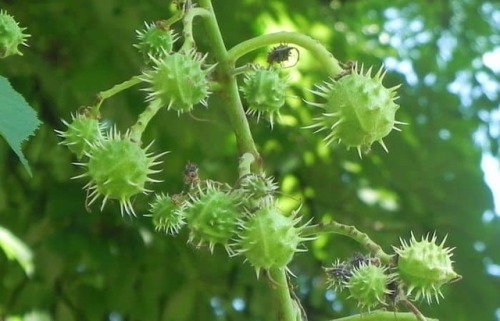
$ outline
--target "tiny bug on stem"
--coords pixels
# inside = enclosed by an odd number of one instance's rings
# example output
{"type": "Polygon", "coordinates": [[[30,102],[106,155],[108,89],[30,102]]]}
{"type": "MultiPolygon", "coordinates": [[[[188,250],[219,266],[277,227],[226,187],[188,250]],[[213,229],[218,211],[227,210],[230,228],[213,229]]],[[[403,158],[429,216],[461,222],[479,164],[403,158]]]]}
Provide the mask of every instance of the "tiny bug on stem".
{"type": "Polygon", "coordinates": [[[267,55],[267,62],[271,65],[275,63],[282,63],[288,61],[290,57],[291,57],[293,52],[296,52],[297,56],[297,57],[294,63],[286,67],[292,67],[296,65],[300,57],[300,53],[298,49],[295,47],[289,46],[285,44],[281,44],[281,45],[274,47],[267,55]]]}
{"type": "Polygon", "coordinates": [[[198,168],[196,164],[189,162],[188,162],[185,167],[184,172],[184,180],[185,184],[190,186],[197,185],[199,182],[198,172],[198,168]]]}

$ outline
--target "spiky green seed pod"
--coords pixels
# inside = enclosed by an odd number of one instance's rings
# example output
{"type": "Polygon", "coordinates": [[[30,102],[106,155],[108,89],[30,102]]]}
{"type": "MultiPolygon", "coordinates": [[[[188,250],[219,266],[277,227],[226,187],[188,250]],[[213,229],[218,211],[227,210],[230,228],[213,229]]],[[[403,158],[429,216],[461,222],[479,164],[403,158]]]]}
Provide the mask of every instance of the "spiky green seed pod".
{"type": "Polygon", "coordinates": [[[238,247],[237,254],[243,254],[246,258],[254,267],[258,275],[260,269],[283,268],[291,261],[295,253],[300,251],[298,247],[300,242],[305,240],[300,234],[304,226],[296,226],[300,219],[296,218],[296,213],[290,216],[284,216],[282,212],[276,207],[267,207],[258,210],[245,220],[240,222],[241,230],[237,244],[238,247]]]}
{"type": "Polygon", "coordinates": [[[190,230],[190,234],[189,241],[201,245],[208,244],[210,250],[213,251],[215,244],[221,244],[230,252],[228,241],[233,236],[236,231],[238,219],[240,215],[238,208],[238,200],[234,195],[215,186],[209,183],[207,186],[199,189],[199,193],[195,195],[191,195],[189,200],[184,204],[182,212],[186,219],[187,225],[190,230]]]}
{"type": "Polygon", "coordinates": [[[185,225],[185,218],[182,211],[180,211],[183,202],[182,195],[179,194],[171,196],[163,194],[157,194],[155,200],[150,205],[150,212],[149,216],[151,216],[153,224],[156,230],[164,231],[168,234],[173,235],[177,234],[181,228],[185,225]]]}
{"type": "Polygon", "coordinates": [[[145,22],[145,28],[142,30],[136,30],[138,41],[138,43],[134,45],[143,56],[146,63],[151,63],[153,58],[156,59],[161,59],[172,53],[173,45],[178,38],[164,21],[157,21],[157,22],[149,24],[145,22]]]}
{"type": "Polygon", "coordinates": [[[254,174],[252,173],[241,178],[238,190],[242,196],[243,205],[249,210],[265,207],[271,206],[274,202],[274,195],[278,187],[274,181],[272,177],[269,177],[262,174],[254,174]]]}
{"type": "Polygon", "coordinates": [[[337,140],[347,146],[356,148],[360,156],[369,151],[372,144],[377,141],[387,152],[386,147],[382,139],[394,129],[399,130],[395,125],[404,123],[395,120],[395,113],[400,106],[393,101],[397,98],[396,90],[399,86],[387,88],[381,84],[385,73],[382,68],[372,78],[370,69],[365,73],[362,66],[359,70],[355,65],[348,74],[337,79],[333,79],[329,82],[325,82],[323,86],[318,86],[314,93],[326,99],[324,104],[309,103],[325,109],[322,116],[315,119],[315,123],[309,128],[316,128],[318,132],[323,130],[329,132],[324,139],[327,144],[337,140]]]}
{"type": "Polygon", "coordinates": [[[21,28],[18,24],[13,17],[3,10],[0,10],[0,58],[4,58],[11,55],[22,55],[18,48],[19,45],[27,46],[26,39],[31,36],[22,32],[27,28],[21,28]]]}
{"type": "Polygon", "coordinates": [[[110,131],[105,139],[95,142],[87,155],[89,158],[88,162],[80,165],[84,166],[87,171],[83,174],[76,177],[90,177],[90,182],[84,186],[87,189],[88,205],[94,203],[99,197],[103,197],[101,208],[102,211],[108,199],[115,199],[119,201],[121,213],[126,213],[130,215],[135,215],[131,200],[132,197],[140,193],[146,193],[150,191],[145,188],[146,183],[151,182],[159,182],[147,176],[158,171],[152,169],[153,166],[160,163],[156,160],[166,153],[155,155],[146,152],[149,146],[143,149],[136,143],[130,140],[127,135],[121,137],[115,129],[110,131]]]}
{"type": "Polygon", "coordinates": [[[325,272],[327,275],[327,284],[329,288],[333,288],[337,291],[344,289],[348,283],[349,280],[352,275],[352,267],[348,263],[338,260],[330,267],[324,268],[325,272]]]}
{"type": "Polygon", "coordinates": [[[72,120],[70,122],[62,121],[67,127],[66,131],[56,131],[57,134],[63,139],[60,144],[66,145],[71,152],[75,154],[78,159],[82,159],[85,154],[89,153],[93,144],[103,139],[103,125],[95,118],[86,116],[85,114],[78,114],[75,116],[71,116],[72,120]]]}
{"type": "Polygon", "coordinates": [[[194,52],[187,53],[177,52],[159,59],[152,58],[154,65],[153,70],[147,71],[142,75],[142,80],[150,84],[146,91],[149,92],[147,99],[153,105],[165,106],[169,109],[176,111],[180,114],[191,111],[194,105],[200,103],[206,105],[206,99],[210,93],[208,86],[207,74],[215,67],[213,66],[203,70],[203,62],[206,57],[194,52]]]}
{"type": "Polygon", "coordinates": [[[383,302],[386,296],[390,292],[388,288],[389,283],[394,279],[394,276],[387,273],[387,268],[381,266],[368,264],[362,264],[353,270],[346,286],[350,293],[350,297],[358,301],[358,306],[369,309],[375,307],[383,302]]]}
{"type": "Polygon", "coordinates": [[[416,240],[413,233],[408,244],[405,240],[401,240],[402,246],[394,249],[398,256],[398,269],[400,277],[408,289],[407,296],[414,294],[416,299],[424,298],[430,304],[434,298],[439,303],[439,297],[443,297],[441,290],[442,285],[461,278],[462,277],[453,271],[451,256],[453,248],[444,248],[445,237],[441,243],[437,245],[437,239],[436,235],[424,237],[419,241],[416,240]]]}
{"type": "Polygon", "coordinates": [[[273,68],[269,69],[258,69],[246,75],[243,86],[240,88],[249,106],[247,112],[250,115],[257,115],[258,121],[262,115],[268,118],[272,128],[275,115],[279,116],[280,115],[279,111],[285,103],[286,93],[288,87],[287,78],[280,73],[278,69],[273,68]]]}

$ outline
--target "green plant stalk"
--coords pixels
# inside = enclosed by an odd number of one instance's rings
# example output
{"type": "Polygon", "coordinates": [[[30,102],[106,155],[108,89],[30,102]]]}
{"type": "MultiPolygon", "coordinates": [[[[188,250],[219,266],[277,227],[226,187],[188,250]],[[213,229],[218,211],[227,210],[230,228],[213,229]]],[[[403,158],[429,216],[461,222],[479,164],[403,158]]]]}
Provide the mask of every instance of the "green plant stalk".
{"type": "Polygon", "coordinates": [[[146,128],[149,122],[155,115],[163,106],[161,103],[150,103],[145,109],[139,116],[135,124],[131,127],[129,136],[132,141],[139,143],[141,140],[142,134],[146,128]]]}
{"type": "Polygon", "coordinates": [[[278,313],[278,321],[295,321],[300,320],[300,312],[293,303],[293,299],[290,295],[290,290],[288,284],[286,272],[284,268],[275,268],[269,270],[269,274],[271,281],[275,283],[275,287],[273,292],[276,298],[279,303],[280,310],[278,313]]]}
{"type": "Polygon", "coordinates": [[[392,264],[393,256],[386,253],[383,250],[379,245],[372,240],[370,238],[367,234],[359,231],[356,227],[342,224],[335,222],[331,222],[327,224],[320,224],[312,226],[305,227],[303,231],[302,235],[306,237],[309,236],[316,236],[320,234],[327,233],[332,233],[347,236],[351,238],[359,243],[376,256],[385,264],[392,264]]]}
{"type": "Polygon", "coordinates": [[[251,175],[251,166],[252,164],[255,160],[253,154],[249,153],[245,153],[240,157],[239,164],[239,177],[240,179],[247,175],[251,175]]]}
{"type": "Polygon", "coordinates": [[[247,153],[252,153],[256,161],[257,170],[261,170],[262,161],[255,145],[240,97],[236,80],[233,74],[234,65],[229,61],[229,57],[222,38],[211,2],[210,0],[199,0],[199,5],[211,13],[207,16],[203,16],[206,29],[206,34],[212,47],[212,53],[218,64],[214,73],[217,81],[221,84],[220,90],[215,92],[222,100],[236,138],[240,155],[247,153]]]}
{"type": "MultiPolygon", "coordinates": [[[[368,313],[358,314],[346,317],[330,320],[331,321],[414,321],[417,319],[413,313],[407,312],[404,313],[400,312],[384,311],[378,310],[374,311],[368,313]]],[[[426,318],[426,321],[440,321],[437,319],[426,318]]]]}
{"type": "Polygon", "coordinates": [[[164,20],[165,24],[165,25],[170,26],[176,22],[182,19],[183,15],[184,15],[184,11],[182,10],[178,10],[174,15],[167,20],[164,20]]]}
{"type": "Polygon", "coordinates": [[[139,76],[132,76],[131,78],[119,84],[118,84],[107,90],[99,92],[97,95],[97,100],[96,104],[92,107],[94,113],[97,115],[99,114],[99,110],[101,105],[104,100],[109,98],[116,94],[133,86],[140,83],[142,81],[139,76]]]}
{"type": "Polygon", "coordinates": [[[235,76],[246,73],[247,72],[255,71],[255,66],[252,64],[245,64],[245,65],[238,67],[234,68],[233,73],[234,77],[235,76]]]}
{"type": "Polygon", "coordinates": [[[399,301],[401,302],[412,312],[417,319],[418,321],[430,321],[430,319],[428,320],[426,318],[419,310],[416,306],[407,299],[405,298],[406,299],[399,301]]]}
{"type": "MultiPolygon", "coordinates": [[[[241,101],[235,76],[233,75],[234,65],[234,61],[231,62],[222,37],[211,2],[210,0],[199,0],[199,5],[211,13],[207,16],[203,16],[206,29],[206,34],[211,45],[214,58],[218,61],[218,65],[215,71],[216,80],[222,85],[221,90],[216,92],[224,102],[226,112],[228,116],[237,141],[240,155],[247,153],[253,154],[254,163],[256,170],[262,171],[262,163],[260,155],[257,150],[250,129],[241,101]]],[[[277,269],[270,271],[271,278],[277,282],[277,292],[276,296],[280,311],[281,321],[296,321],[296,310],[289,292],[289,288],[285,269],[277,269]]]]}
{"type": "Polygon", "coordinates": [[[195,42],[192,29],[193,21],[196,16],[203,16],[208,17],[210,16],[210,12],[203,8],[189,8],[183,19],[183,32],[184,42],[180,50],[186,52],[190,50],[195,47],[195,42]]]}
{"type": "Polygon", "coordinates": [[[239,58],[248,53],[259,48],[281,43],[295,44],[309,51],[317,59],[319,64],[326,70],[330,77],[334,77],[341,73],[343,70],[338,61],[319,41],[301,33],[293,32],[279,32],[260,36],[245,41],[235,46],[228,51],[229,59],[230,64],[234,65],[239,58]]]}

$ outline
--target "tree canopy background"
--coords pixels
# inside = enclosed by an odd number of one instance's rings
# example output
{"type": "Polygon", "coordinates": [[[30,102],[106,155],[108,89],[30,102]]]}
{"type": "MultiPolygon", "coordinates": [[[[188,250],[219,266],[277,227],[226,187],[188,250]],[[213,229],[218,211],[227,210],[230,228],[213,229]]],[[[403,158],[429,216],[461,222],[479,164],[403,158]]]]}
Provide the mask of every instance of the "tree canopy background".
{"type": "MultiPolygon", "coordinates": [[[[355,226],[388,250],[412,232],[418,237],[435,232],[440,239],[448,235],[447,245],[455,248],[456,270],[464,279],[444,288],[445,299],[438,304],[417,303],[426,316],[447,320],[500,320],[500,217],[495,211],[492,197],[479,164],[484,153],[499,157],[498,62],[494,68],[485,57],[500,49],[500,8],[498,3],[475,0],[432,1],[269,1],[257,0],[231,1],[213,0],[227,48],[253,36],[272,31],[300,31],[320,40],[342,61],[354,60],[377,69],[383,63],[389,70],[384,82],[389,88],[401,82],[398,119],[410,124],[400,133],[392,133],[385,141],[390,151],[387,155],[379,146],[361,160],[355,151],[336,145],[327,148],[311,130],[303,129],[318,112],[302,101],[314,99],[309,90],[328,77],[303,49],[296,67],[288,69],[294,84],[281,121],[271,131],[267,122],[251,120],[252,130],[268,171],[280,182],[282,208],[292,210],[302,201],[304,221],[332,219],[355,226]]],[[[154,231],[149,218],[140,215],[133,219],[121,217],[117,204],[108,204],[101,214],[96,205],[86,212],[84,181],[70,179],[81,172],[69,151],[59,145],[53,129],[64,129],[60,119],[67,119],[81,106],[92,103],[96,93],[141,72],[141,56],[134,50],[135,32],[146,22],[169,18],[172,8],[167,1],[89,0],[3,1],[1,5],[32,35],[23,55],[0,61],[0,71],[38,112],[44,125],[23,148],[34,172],[31,179],[7,145],[0,143],[0,224],[28,244],[34,254],[35,274],[28,278],[18,264],[0,254],[0,317],[42,310],[56,320],[276,320],[270,308],[270,284],[264,276],[257,281],[253,269],[239,257],[229,260],[223,249],[217,248],[214,254],[186,243],[186,232],[174,238],[154,231]]],[[[183,189],[182,171],[188,160],[198,164],[201,176],[231,183],[237,178],[237,148],[225,115],[211,98],[208,109],[199,106],[192,117],[161,111],[146,131],[146,141],[155,140],[154,151],[173,151],[165,157],[161,177],[165,181],[154,188],[173,194],[183,189]]],[[[331,319],[357,312],[356,303],[325,287],[322,268],[361,249],[352,240],[339,236],[326,236],[307,244],[309,251],[296,256],[289,269],[297,276],[292,282],[311,321],[331,319]]],[[[143,91],[132,90],[105,101],[103,117],[124,131],[145,106],[143,91]]],[[[200,50],[208,50],[201,21],[197,20],[194,33],[200,50]]],[[[148,212],[147,197],[140,197],[133,203],[138,213],[148,212]]],[[[247,61],[265,61],[266,49],[247,57],[247,61]]]]}

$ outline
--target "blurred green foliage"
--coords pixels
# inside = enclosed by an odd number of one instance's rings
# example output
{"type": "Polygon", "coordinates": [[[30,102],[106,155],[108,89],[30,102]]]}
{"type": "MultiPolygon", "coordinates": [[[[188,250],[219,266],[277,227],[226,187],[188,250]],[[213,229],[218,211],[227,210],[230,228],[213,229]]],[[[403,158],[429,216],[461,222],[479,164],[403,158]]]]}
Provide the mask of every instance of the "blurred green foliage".
{"type": "MultiPolygon", "coordinates": [[[[413,231],[418,236],[435,231],[440,238],[448,234],[447,246],[455,247],[456,270],[464,279],[443,289],[446,298],[438,305],[417,304],[427,316],[444,320],[497,320],[500,303],[500,276],[487,273],[488,264],[500,264],[500,218],[492,213],[493,201],[479,166],[484,145],[498,154],[498,137],[485,116],[497,108],[498,98],[487,91],[480,79],[495,79],[494,72],[483,63],[482,55],[498,46],[498,22],[491,18],[498,4],[476,0],[430,1],[265,1],[261,0],[213,1],[227,49],[244,40],[268,31],[296,30],[320,39],[342,61],[355,60],[378,67],[383,63],[390,69],[384,81],[387,87],[401,83],[399,120],[410,123],[399,133],[393,133],[384,140],[390,151],[388,155],[378,146],[363,159],[341,146],[324,147],[320,138],[304,128],[319,111],[307,106],[301,99],[314,100],[308,90],[327,77],[304,50],[297,67],[289,70],[294,82],[282,124],[276,123],[272,132],[267,123],[250,121],[268,173],[275,176],[282,186],[282,207],[292,208],[302,201],[304,221],[334,219],[362,230],[388,250],[413,231]],[[473,138],[480,128],[487,134],[481,146],[473,138]],[[464,89],[452,91],[459,77],[465,77],[464,89]]],[[[34,173],[30,179],[15,155],[6,144],[0,144],[0,224],[25,241],[34,253],[35,274],[29,279],[19,265],[0,254],[0,316],[25,314],[32,310],[45,311],[57,320],[276,320],[270,306],[269,282],[265,276],[256,281],[253,269],[240,258],[228,259],[222,248],[213,253],[186,244],[186,232],[174,238],[154,232],[149,217],[121,218],[117,204],[107,205],[101,214],[95,206],[87,213],[82,181],[69,179],[80,173],[69,151],[59,145],[53,129],[62,129],[61,118],[67,119],[82,105],[93,103],[96,93],[141,72],[141,56],[134,50],[135,30],[145,22],[168,18],[172,8],[166,1],[94,0],[63,0],[31,1],[4,1],[2,5],[32,36],[23,56],[0,61],[0,71],[37,111],[44,125],[23,148],[34,173]]],[[[231,183],[237,178],[237,148],[226,118],[215,97],[209,100],[209,108],[198,107],[191,117],[161,111],[144,134],[146,143],[154,139],[153,149],[173,151],[165,157],[159,190],[175,194],[183,188],[182,171],[188,160],[199,164],[201,176],[231,183]]],[[[292,280],[311,321],[332,319],[358,311],[354,302],[325,288],[322,267],[361,249],[352,240],[338,236],[326,236],[307,244],[309,252],[299,254],[289,267],[298,276],[292,280]]],[[[132,90],[104,102],[104,119],[125,131],[144,107],[144,92],[132,90]]],[[[209,49],[201,20],[195,20],[195,34],[200,51],[209,49]]],[[[136,213],[146,213],[148,197],[135,199],[136,213]]],[[[265,61],[265,50],[246,58],[265,61]]]]}

